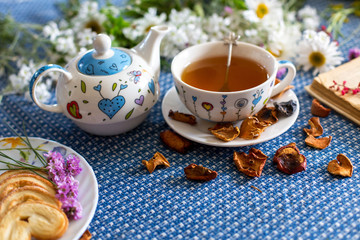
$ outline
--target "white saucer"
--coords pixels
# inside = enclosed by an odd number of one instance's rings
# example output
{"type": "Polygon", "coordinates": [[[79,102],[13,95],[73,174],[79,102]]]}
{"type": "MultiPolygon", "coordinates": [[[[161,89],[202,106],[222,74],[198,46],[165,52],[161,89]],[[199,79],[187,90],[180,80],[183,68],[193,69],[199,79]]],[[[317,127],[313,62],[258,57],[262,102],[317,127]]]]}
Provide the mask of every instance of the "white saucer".
{"type": "MultiPolygon", "coordinates": [[[[286,132],[295,122],[299,114],[299,102],[297,97],[291,89],[287,91],[273,102],[286,102],[293,99],[297,105],[296,111],[289,117],[285,117],[279,118],[279,121],[275,124],[269,127],[263,132],[259,138],[251,140],[247,140],[239,138],[229,142],[225,142],[218,139],[209,132],[208,128],[214,126],[216,123],[197,118],[197,125],[191,125],[171,119],[168,116],[170,110],[191,114],[183,104],[177,95],[175,87],[172,87],[166,94],[162,103],[162,113],[165,120],[172,129],[180,135],[192,141],[207,145],[221,147],[234,147],[249,146],[268,141],[286,132]]],[[[242,121],[234,123],[234,126],[240,126],[242,121]]]]}

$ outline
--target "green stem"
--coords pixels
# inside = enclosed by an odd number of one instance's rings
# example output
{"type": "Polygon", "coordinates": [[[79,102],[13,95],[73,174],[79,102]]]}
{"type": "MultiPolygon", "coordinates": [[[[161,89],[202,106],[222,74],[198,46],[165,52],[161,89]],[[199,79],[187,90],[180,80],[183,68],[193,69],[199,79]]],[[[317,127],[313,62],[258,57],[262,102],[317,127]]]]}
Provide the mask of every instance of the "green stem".
{"type": "MultiPolygon", "coordinates": [[[[17,166],[21,165],[23,166],[34,167],[33,165],[29,164],[16,160],[5,154],[1,152],[0,151],[0,156],[1,156],[8,159],[13,161],[18,164],[17,166]]],[[[1,161],[0,159],[0,162],[6,163],[8,162],[1,161]]]]}

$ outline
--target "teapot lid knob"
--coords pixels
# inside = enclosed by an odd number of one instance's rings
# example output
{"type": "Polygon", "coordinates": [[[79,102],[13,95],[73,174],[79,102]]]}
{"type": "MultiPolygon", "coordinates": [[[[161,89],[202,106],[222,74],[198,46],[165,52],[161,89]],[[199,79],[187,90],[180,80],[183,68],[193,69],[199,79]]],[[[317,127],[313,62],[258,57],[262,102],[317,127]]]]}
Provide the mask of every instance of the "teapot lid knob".
{"type": "Polygon", "coordinates": [[[77,68],[82,74],[89,75],[100,76],[116,74],[122,71],[130,66],[133,60],[127,50],[123,50],[118,48],[111,48],[111,40],[109,36],[105,34],[98,34],[94,40],[93,45],[94,49],[87,52],[80,58],[77,64],[77,68]]]}
{"type": "Polygon", "coordinates": [[[114,53],[111,49],[111,40],[109,36],[105,34],[98,34],[95,38],[93,42],[93,45],[95,50],[93,54],[93,57],[97,59],[103,59],[111,57],[114,53]]]}

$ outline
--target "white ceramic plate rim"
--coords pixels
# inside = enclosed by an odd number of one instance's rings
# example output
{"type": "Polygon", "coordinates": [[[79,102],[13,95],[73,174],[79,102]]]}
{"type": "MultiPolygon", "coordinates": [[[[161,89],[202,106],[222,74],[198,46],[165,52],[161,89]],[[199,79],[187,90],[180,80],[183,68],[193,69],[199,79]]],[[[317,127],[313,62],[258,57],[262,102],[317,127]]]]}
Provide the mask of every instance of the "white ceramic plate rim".
{"type": "MultiPolygon", "coordinates": [[[[66,149],[68,155],[70,153],[79,157],[80,161],[80,165],[82,169],[81,173],[74,178],[79,179],[85,178],[89,181],[90,185],[88,186],[82,185],[82,181],[79,181],[79,199],[83,208],[83,215],[81,219],[77,220],[73,220],[69,221],[69,226],[67,230],[63,236],[58,240],[68,240],[79,239],[88,227],[95,213],[98,201],[98,185],[97,180],[93,171],[91,167],[83,157],[72,149],[64,145],[54,141],[46,139],[33,137],[28,137],[32,145],[35,146],[37,141],[40,143],[45,142],[49,142],[49,144],[46,144],[44,148],[46,150],[51,150],[54,146],[58,147],[62,147],[66,149]],[[93,200],[84,202],[85,195],[87,199],[91,199],[93,200]]],[[[7,138],[12,138],[10,137],[1,137],[0,141],[7,138]]],[[[0,174],[4,172],[6,170],[0,170],[0,174]]],[[[0,162],[0,166],[3,166],[4,164],[0,162]]]]}
{"type": "MultiPolygon", "coordinates": [[[[175,87],[172,87],[164,96],[162,104],[162,114],[167,124],[178,134],[192,141],[210,146],[223,147],[234,147],[249,146],[265,142],[277,137],[287,131],[295,122],[299,114],[299,107],[300,109],[298,98],[292,90],[287,91],[281,96],[273,101],[276,102],[285,102],[293,99],[297,105],[296,111],[289,117],[280,118],[277,123],[269,127],[263,132],[259,138],[251,140],[247,140],[239,138],[232,141],[226,142],[218,139],[209,132],[207,128],[214,126],[216,123],[197,118],[197,124],[194,126],[174,120],[168,117],[168,114],[170,110],[191,114],[182,103],[177,94],[175,87]]],[[[233,124],[239,127],[242,121],[237,122],[233,124]]]]}

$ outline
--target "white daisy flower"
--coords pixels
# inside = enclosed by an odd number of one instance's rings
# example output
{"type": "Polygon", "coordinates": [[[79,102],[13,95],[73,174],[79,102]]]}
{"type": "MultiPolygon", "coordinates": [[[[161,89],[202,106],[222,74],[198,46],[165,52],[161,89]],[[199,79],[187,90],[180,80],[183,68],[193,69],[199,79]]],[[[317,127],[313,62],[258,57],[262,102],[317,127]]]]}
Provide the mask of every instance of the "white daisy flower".
{"type": "Polygon", "coordinates": [[[320,18],[318,14],[316,9],[308,5],[307,5],[298,11],[298,17],[303,21],[304,29],[316,30],[320,25],[320,18]]]}
{"type": "Polygon", "coordinates": [[[78,15],[73,18],[71,22],[75,25],[72,27],[75,32],[80,32],[87,28],[91,29],[93,32],[100,33],[104,31],[103,24],[106,20],[106,16],[99,11],[99,7],[97,2],[93,1],[86,1],[82,3],[81,8],[80,6],[81,11],[79,11],[78,15]]]}
{"type": "Polygon", "coordinates": [[[283,13],[282,9],[281,4],[278,0],[246,0],[246,6],[247,4],[249,10],[254,12],[259,20],[262,21],[266,22],[270,20],[278,20],[283,18],[283,13]]]}
{"type": "Polygon", "coordinates": [[[123,32],[126,37],[132,40],[137,40],[138,38],[142,38],[150,29],[152,27],[158,25],[164,24],[166,20],[166,13],[161,13],[158,17],[156,8],[149,8],[147,13],[145,14],[143,18],[140,18],[133,21],[130,27],[126,28],[123,29],[123,32]]]}
{"type": "Polygon", "coordinates": [[[294,51],[294,47],[300,39],[301,38],[301,34],[300,27],[296,25],[281,25],[279,26],[269,33],[269,38],[268,36],[269,42],[267,48],[278,60],[283,59],[288,60],[295,56],[296,52],[294,51]]]}
{"type": "Polygon", "coordinates": [[[335,42],[331,42],[330,38],[325,32],[321,32],[317,33],[311,30],[306,30],[303,35],[303,39],[299,42],[298,49],[298,56],[297,61],[300,67],[301,67],[306,71],[313,69],[313,74],[316,75],[320,73],[326,72],[334,68],[335,66],[340,64],[344,58],[342,57],[340,52],[335,42]]]}

